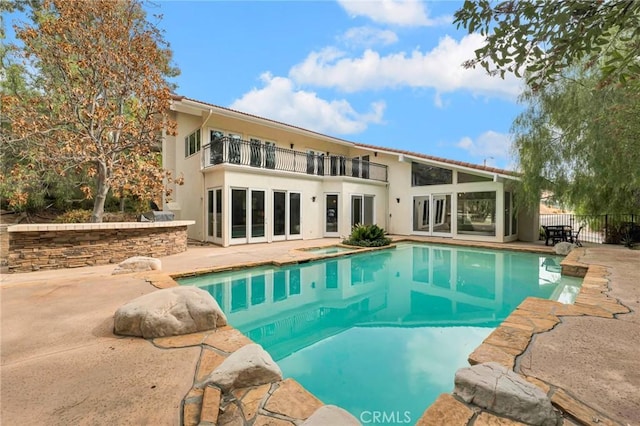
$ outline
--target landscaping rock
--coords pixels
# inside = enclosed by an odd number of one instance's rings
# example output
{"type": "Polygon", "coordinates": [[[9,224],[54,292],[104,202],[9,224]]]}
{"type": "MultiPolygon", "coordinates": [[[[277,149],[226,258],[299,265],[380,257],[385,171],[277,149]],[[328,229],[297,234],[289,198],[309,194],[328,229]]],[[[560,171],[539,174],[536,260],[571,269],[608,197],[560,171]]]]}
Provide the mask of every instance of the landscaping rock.
{"type": "Polygon", "coordinates": [[[495,362],[491,362],[457,370],[455,376],[455,385],[454,394],[460,397],[464,401],[489,410],[499,415],[503,415],[528,424],[549,426],[562,424],[560,418],[552,406],[550,400],[542,390],[512,371],[495,362]]]}
{"type": "Polygon", "coordinates": [[[161,261],[158,259],[150,257],[136,256],[127,259],[118,264],[118,266],[113,270],[112,275],[124,274],[128,273],[139,272],[143,272],[155,270],[161,270],[161,261]]]}
{"type": "Polygon", "coordinates": [[[316,410],[307,420],[302,423],[302,426],[324,426],[328,425],[355,426],[360,426],[361,424],[355,417],[343,409],[333,405],[325,405],[316,410]]]}
{"type": "Polygon", "coordinates": [[[180,335],[213,329],[227,324],[226,317],[215,300],[208,292],[192,286],[165,288],[137,298],[120,307],[114,315],[114,332],[121,335],[138,336],[145,338],[153,338],[180,335]]]}
{"type": "Polygon", "coordinates": [[[245,346],[237,350],[224,360],[205,380],[205,384],[214,384],[220,387],[224,392],[228,392],[234,389],[261,385],[276,382],[282,380],[282,373],[279,367],[273,360],[269,354],[258,344],[253,343],[245,346]]]}
{"type": "Polygon", "coordinates": [[[566,255],[570,253],[573,249],[577,247],[576,245],[568,242],[559,242],[554,246],[554,250],[556,254],[561,255],[566,255]]]}

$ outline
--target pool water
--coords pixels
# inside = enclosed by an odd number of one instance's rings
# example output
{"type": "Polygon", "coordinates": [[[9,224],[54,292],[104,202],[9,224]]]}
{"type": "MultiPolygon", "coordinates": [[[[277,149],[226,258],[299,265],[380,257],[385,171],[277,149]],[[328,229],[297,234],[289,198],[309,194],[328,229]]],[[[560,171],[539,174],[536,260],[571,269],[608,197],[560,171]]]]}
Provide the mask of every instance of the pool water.
{"type": "Polygon", "coordinates": [[[226,313],[230,324],[264,347],[279,364],[285,377],[292,377],[324,402],[344,407],[363,423],[369,423],[376,416],[377,424],[414,424],[439,394],[452,391],[455,370],[468,365],[466,357],[529,295],[572,303],[579,291],[582,279],[561,276],[559,265],[561,258],[537,254],[406,243],[390,249],[280,267],[263,267],[198,276],[179,280],[182,285],[196,285],[210,292],[226,313]]]}

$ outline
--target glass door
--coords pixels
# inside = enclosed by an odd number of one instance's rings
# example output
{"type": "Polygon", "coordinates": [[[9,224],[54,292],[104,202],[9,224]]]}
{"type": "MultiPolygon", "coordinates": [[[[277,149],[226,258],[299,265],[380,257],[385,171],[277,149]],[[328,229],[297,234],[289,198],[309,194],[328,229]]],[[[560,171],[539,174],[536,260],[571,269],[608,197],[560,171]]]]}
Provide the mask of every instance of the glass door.
{"type": "Polygon", "coordinates": [[[273,228],[272,241],[278,241],[292,239],[297,239],[301,238],[301,232],[300,209],[301,205],[300,200],[300,193],[284,191],[273,191],[273,228]]]}
{"type": "Polygon", "coordinates": [[[430,194],[432,195],[415,196],[413,202],[413,231],[418,234],[422,235],[451,236],[451,194],[430,194]]]}
{"type": "Polygon", "coordinates": [[[296,192],[289,192],[289,214],[288,218],[289,222],[289,232],[288,239],[298,239],[302,238],[301,227],[301,194],[296,192]]]}
{"type": "Polygon", "coordinates": [[[326,194],[325,201],[325,236],[337,236],[339,228],[338,211],[338,194],[326,194]]]}
{"type": "Polygon", "coordinates": [[[433,236],[451,236],[452,233],[451,194],[433,194],[431,197],[431,213],[432,211],[431,227],[430,231],[433,236]]]}
{"type": "Polygon", "coordinates": [[[247,243],[247,189],[231,189],[231,243],[247,243]]]}
{"type": "Polygon", "coordinates": [[[273,191],[273,240],[277,241],[286,239],[287,210],[286,201],[286,191],[273,191]]]}
{"type": "Polygon", "coordinates": [[[248,221],[251,225],[249,242],[266,242],[265,221],[265,191],[261,190],[251,190],[251,204],[250,217],[248,221]]]}
{"type": "Polygon", "coordinates": [[[222,244],[222,189],[212,189],[207,191],[207,201],[208,199],[207,208],[207,241],[209,241],[222,244]]]}

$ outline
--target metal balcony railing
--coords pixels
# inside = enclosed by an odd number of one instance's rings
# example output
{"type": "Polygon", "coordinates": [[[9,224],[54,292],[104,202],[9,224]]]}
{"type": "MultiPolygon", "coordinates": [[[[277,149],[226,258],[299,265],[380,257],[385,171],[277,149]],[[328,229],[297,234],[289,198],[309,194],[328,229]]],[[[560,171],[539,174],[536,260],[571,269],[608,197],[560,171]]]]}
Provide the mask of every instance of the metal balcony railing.
{"type": "Polygon", "coordinates": [[[203,148],[202,167],[206,168],[225,163],[260,168],[322,176],[346,176],[387,182],[387,166],[381,164],[365,161],[360,158],[350,158],[338,155],[328,155],[303,152],[280,148],[274,145],[257,141],[247,141],[225,136],[216,138],[203,148]]]}

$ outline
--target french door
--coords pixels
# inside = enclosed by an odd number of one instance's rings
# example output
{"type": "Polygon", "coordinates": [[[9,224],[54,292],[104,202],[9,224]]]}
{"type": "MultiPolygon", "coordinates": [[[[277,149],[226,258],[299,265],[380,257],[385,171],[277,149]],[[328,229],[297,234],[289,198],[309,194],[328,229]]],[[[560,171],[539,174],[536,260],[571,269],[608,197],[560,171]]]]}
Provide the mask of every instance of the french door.
{"type": "Polygon", "coordinates": [[[207,240],[215,243],[222,244],[223,240],[222,234],[223,228],[222,215],[223,209],[222,188],[217,188],[215,189],[211,189],[207,191],[207,240]]]}
{"type": "Polygon", "coordinates": [[[451,211],[451,194],[430,194],[422,196],[414,196],[413,203],[413,231],[418,234],[424,235],[445,236],[451,236],[452,232],[451,223],[452,218],[451,211]]]}
{"type": "Polygon", "coordinates": [[[277,190],[273,192],[273,204],[272,239],[276,241],[292,239],[298,239],[302,237],[301,228],[301,195],[297,192],[279,191],[277,190]]]}
{"type": "Polygon", "coordinates": [[[265,190],[241,188],[231,188],[231,244],[262,242],[266,242],[266,223],[265,219],[266,205],[265,190]]]}

